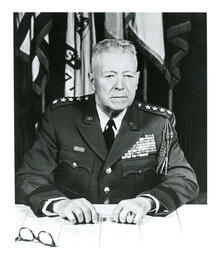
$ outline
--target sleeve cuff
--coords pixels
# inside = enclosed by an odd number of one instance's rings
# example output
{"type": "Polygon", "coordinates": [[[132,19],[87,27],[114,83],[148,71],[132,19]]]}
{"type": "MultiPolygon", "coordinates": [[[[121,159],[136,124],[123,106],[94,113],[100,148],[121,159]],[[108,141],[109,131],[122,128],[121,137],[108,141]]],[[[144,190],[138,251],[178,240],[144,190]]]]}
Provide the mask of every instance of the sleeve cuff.
{"type": "Polygon", "coordinates": [[[56,198],[48,199],[45,203],[42,209],[42,213],[47,216],[59,216],[55,213],[47,210],[47,208],[49,205],[51,203],[55,201],[58,201],[64,199],[68,199],[65,197],[58,197],[56,198]]]}
{"type": "Polygon", "coordinates": [[[151,195],[149,194],[143,193],[141,194],[140,194],[136,197],[147,197],[153,200],[155,204],[155,208],[151,209],[149,212],[150,213],[152,213],[152,212],[156,214],[158,213],[156,212],[158,212],[160,207],[160,203],[158,199],[151,195]]]}

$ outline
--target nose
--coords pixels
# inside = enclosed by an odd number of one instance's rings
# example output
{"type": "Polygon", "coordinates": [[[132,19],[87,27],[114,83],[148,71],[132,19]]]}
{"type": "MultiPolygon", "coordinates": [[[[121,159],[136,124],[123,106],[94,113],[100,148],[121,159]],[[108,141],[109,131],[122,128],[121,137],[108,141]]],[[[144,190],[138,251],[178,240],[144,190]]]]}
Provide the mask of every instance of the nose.
{"type": "Polygon", "coordinates": [[[115,84],[115,88],[119,90],[123,90],[124,89],[123,80],[122,76],[118,76],[115,84]]]}

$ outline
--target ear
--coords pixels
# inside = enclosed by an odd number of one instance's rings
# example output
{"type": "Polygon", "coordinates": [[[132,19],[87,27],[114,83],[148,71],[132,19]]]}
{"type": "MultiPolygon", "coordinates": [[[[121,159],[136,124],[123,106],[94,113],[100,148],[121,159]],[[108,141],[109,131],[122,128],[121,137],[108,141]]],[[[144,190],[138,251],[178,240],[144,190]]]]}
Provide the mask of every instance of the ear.
{"type": "Polygon", "coordinates": [[[136,73],[136,90],[138,87],[139,79],[140,75],[140,71],[139,71],[137,72],[136,73]]]}
{"type": "Polygon", "coordinates": [[[92,90],[96,91],[95,90],[94,79],[94,73],[90,72],[89,74],[88,72],[88,76],[89,80],[92,90]]]}
{"type": "Polygon", "coordinates": [[[135,74],[137,74],[137,84],[138,84],[140,76],[140,71],[139,71],[135,74]]]}

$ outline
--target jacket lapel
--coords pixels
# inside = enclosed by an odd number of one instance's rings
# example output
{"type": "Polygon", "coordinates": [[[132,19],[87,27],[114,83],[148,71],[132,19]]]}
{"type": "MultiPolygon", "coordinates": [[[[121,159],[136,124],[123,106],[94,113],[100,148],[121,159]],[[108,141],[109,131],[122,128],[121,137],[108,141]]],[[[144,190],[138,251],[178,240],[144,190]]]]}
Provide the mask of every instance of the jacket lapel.
{"type": "Polygon", "coordinates": [[[91,102],[89,102],[85,107],[85,112],[83,120],[80,120],[77,125],[79,131],[85,140],[95,153],[96,153],[104,162],[107,156],[107,150],[104,139],[99,120],[97,114],[96,108],[95,101],[91,102]]]}
{"type": "Polygon", "coordinates": [[[142,136],[143,132],[139,130],[138,122],[136,113],[132,113],[133,109],[129,108],[123,120],[120,130],[108,155],[104,166],[104,170],[109,167],[113,165],[118,159],[128,151],[128,149],[132,147],[138,139],[142,136]]]}

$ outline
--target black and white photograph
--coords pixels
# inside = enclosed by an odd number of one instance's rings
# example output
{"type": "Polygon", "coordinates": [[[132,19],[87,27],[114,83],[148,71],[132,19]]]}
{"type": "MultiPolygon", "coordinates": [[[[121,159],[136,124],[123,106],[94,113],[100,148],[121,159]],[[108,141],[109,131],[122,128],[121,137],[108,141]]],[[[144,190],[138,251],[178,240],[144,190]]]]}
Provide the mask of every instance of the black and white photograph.
{"type": "Polygon", "coordinates": [[[207,10],[199,11],[164,11],[149,11],[145,7],[138,11],[90,11],[84,12],[77,8],[66,8],[67,11],[57,11],[18,9],[11,13],[13,81],[13,149],[13,203],[14,207],[13,246],[15,250],[44,251],[71,250],[82,255],[88,252],[116,254],[123,251],[128,253],[137,252],[158,255],[174,255],[177,249],[179,256],[207,249],[205,245],[210,229],[208,222],[210,197],[208,151],[209,146],[208,135],[208,49],[208,24],[209,14],[207,10]]]}

